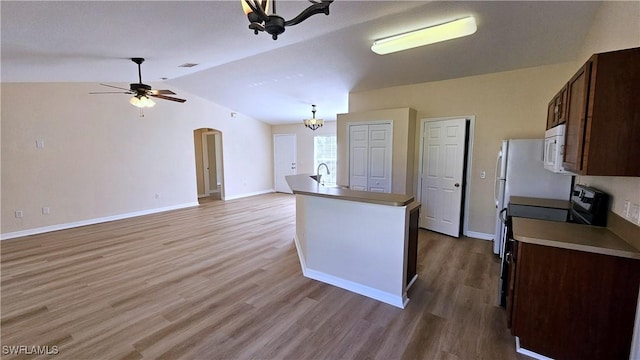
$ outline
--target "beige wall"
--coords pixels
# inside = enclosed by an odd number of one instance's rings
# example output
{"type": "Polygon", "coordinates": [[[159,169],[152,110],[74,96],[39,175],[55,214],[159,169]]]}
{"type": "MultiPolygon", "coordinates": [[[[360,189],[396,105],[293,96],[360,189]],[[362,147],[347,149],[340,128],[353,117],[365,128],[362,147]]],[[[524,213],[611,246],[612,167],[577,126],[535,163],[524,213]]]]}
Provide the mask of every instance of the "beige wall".
{"type": "Polygon", "coordinates": [[[316,170],[314,167],[314,136],[322,135],[327,136],[336,135],[336,121],[326,121],[322,127],[314,131],[307,128],[303,125],[302,120],[300,123],[284,125],[272,125],[271,130],[273,135],[280,134],[296,134],[296,140],[297,174],[315,174],[316,170]]]}
{"type": "MultiPolygon", "coordinates": [[[[597,13],[582,49],[580,57],[577,61],[576,68],[584,63],[592,54],[607,51],[636,47],[640,46],[640,1],[629,2],[604,2],[597,13]]],[[[624,201],[628,200],[636,204],[640,204],[640,177],[604,177],[582,176],[577,178],[577,182],[598,188],[611,194],[613,198],[611,206],[613,212],[623,217],[624,201]]]]}
{"type": "Polygon", "coordinates": [[[338,165],[337,176],[337,181],[339,185],[349,186],[348,137],[348,124],[384,121],[392,121],[393,140],[392,149],[392,183],[391,192],[398,194],[410,194],[414,193],[413,185],[414,181],[413,170],[414,155],[415,151],[413,131],[416,123],[416,110],[409,108],[398,108],[363,112],[351,111],[347,114],[337,114],[337,161],[338,165]]]}
{"type": "Polygon", "coordinates": [[[1,169],[2,173],[1,196],[1,233],[6,234],[134,213],[194,204],[197,200],[194,140],[194,130],[200,128],[214,128],[223,132],[226,196],[230,198],[272,191],[272,146],[270,125],[242,116],[231,118],[230,110],[175,88],[188,102],[179,104],[159,100],[154,108],[145,109],[145,117],[139,117],[139,110],[128,103],[125,95],[87,95],[100,88],[95,83],[2,83],[1,136],[1,169]],[[24,217],[17,220],[13,213],[22,209],[24,217]],[[36,140],[43,140],[44,149],[36,149],[36,140]],[[42,207],[50,207],[50,215],[42,215],[42,207]]]}
{"type": "MultiPolygon", "coordinates": [[[[471,176],[468,183],[470,187],[470,209],[468,231],[490,234],[494,233],[495,221],[495,207],[493,199],[493,192],[495,161],[502,139],[515,138],[543,138],[546,124],[546,107],[549,100],[574,71],[574,63],[559,64],[457,79],[389,88],[366,92],[350,94],[349,111],[354,112],[399,107],[411,107],[417,110],[417,122],[411,133],[418,139],[420,119],[460,116],[475,116],[474,149],[471,164],[471,176]],[[483,170],[488,175],[484,180],[479,177],[483,170]]],[[[419,146],[416,146],[414,166],[414,174],[418,174],[418,158],[419,146]]]]}

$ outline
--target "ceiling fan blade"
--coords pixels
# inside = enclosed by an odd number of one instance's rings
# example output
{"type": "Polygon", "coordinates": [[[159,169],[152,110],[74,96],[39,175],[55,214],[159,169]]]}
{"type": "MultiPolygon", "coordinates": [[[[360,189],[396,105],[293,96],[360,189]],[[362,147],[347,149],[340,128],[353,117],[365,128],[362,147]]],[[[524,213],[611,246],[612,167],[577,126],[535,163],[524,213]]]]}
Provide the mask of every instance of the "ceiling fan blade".
{"type": "Polygon", "coordinates": [[[130,92],[90,92],[87,94],[133,94],[130,92]]]}
{"type": "Polygon", "coordinates": [[[187,100],[183,99],[177,98],[161,95],[158,95],[150,94],[150,96],[161,99],[173,101],[181,103],[183,103],[187,100]]]}
{"type": "Polygon", "coordinates": [[[155,95],[161,94],[164,95],[176,95],[173,91],[169,90],[149,90],[150,94],[155,95]]]}
{"type": "Polygon", "coordinates": [[[113,88],[129,91],[130,92],[131,90],[127,88],[124,88],[116,86],[106,84],[102,83],[100,85],[113,88]]]}

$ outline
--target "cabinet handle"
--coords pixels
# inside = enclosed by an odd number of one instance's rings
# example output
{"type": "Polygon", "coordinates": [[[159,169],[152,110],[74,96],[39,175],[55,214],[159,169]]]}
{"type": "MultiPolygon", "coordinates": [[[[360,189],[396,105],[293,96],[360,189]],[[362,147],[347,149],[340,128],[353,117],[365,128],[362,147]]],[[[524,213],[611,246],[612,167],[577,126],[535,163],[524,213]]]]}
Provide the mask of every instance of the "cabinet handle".
{"type": "Polygon", "coordinates": [[[455,183],[454,186],[455,188],[456,186],[456,188],[460,186],[460,184],[459,183],[455,183]]]}

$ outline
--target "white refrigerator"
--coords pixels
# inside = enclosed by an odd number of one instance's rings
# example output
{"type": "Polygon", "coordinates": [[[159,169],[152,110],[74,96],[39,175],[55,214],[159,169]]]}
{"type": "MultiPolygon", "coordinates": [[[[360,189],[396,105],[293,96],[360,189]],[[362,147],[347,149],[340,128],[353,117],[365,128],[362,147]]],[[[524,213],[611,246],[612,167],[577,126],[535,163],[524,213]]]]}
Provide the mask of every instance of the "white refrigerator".
{"type": "Polygon", "coordinates": [[[501,218],[500,212],[508,206],[510,196],[518,196],[566,200],[570,199],[572,180],[572,176],[557,174],[544,169],[543,156],[544,139],[511,139],[502,141],[502,145],[497,157],[494,190],[494,195],[496,207],[496,233],[494,239],[494,253],[503,258],[506,227],[501,218]]]}

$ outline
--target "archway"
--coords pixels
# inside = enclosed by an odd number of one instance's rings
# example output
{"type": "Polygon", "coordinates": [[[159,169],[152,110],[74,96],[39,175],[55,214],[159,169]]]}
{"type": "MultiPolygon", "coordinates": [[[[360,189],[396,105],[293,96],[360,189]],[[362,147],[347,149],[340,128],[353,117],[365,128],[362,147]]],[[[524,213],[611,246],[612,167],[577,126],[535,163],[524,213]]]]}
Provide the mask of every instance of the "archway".
{"type": "Polygon", "coordinates": [[[223,173],[224,169],[222,151],[222,132],[218,130],[209,128],[199,128],[194,131],[195,163],[196,167],[197,189],[199,202],[201,203],[213,200],[224,200],[224,178],[223,173]]]}

